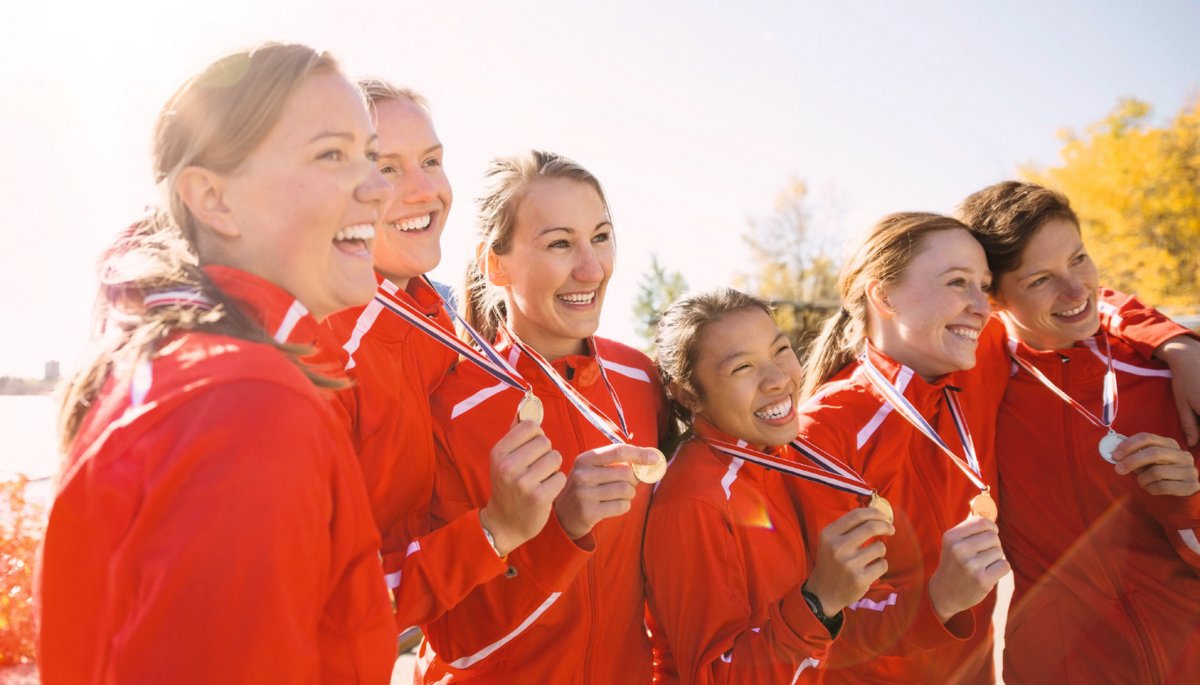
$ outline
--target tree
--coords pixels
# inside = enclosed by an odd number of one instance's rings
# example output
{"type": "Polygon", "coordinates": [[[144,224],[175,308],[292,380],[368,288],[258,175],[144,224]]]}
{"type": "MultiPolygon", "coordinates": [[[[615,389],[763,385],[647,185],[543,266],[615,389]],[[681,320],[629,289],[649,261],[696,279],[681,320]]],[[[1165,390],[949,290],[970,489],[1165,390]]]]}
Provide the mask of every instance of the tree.
{"type": "Polygon", "coordinates": [[[1106,285],[1137,294],[1151,304],[1181,307],[1200,304],[1200,261],[1196,247],[1200,242],[1200,98],[1191,102],[1162,128],[1149,124],[1151,107],[1136,99],[1122,99],[1110,114],[1081,133],[1063,132],[1062,164],[1043,170],[1023,169],[1026,178],[1065,193],[1078,214],[1088,248],[1100,266],[1106,285]]]}
{"type": "Polygon", "coordinates": [[[824,319],[840,305],[837,284],[839,266],[828,248],[817,241],[812,234],[813,218],[809,206],[807,184],[795,177],[777,196],[774,211],[761,219],[750,221],[749,229],[743,237],[751,252],[752,273],[740,275],[739,286],[771,301],[776,307],[776,321],[798,349],[802,349],[818,331],[824,319]]]}
{"type": "Polygon", "coordinates": [[[668,273],[659,262],[656,255],[652,254],[650,270],[639,279],[638,290],[633,309],[637,323],[636,332],[642,341],[642,349],[648,353],[653,350],[656,327],[663,311],[675,300],[687,290],[687,283],[680,273],[676,271],[668,273]]]}

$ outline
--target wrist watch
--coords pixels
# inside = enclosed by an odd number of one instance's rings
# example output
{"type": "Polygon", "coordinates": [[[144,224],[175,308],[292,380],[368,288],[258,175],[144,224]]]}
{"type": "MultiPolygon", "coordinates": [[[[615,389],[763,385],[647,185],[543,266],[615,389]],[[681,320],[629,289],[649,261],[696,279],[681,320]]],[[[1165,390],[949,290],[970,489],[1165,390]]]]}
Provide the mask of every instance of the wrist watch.
{"type": "Polygon", "coordinates": [[[819,599],[815,594],[807,590],[807,586],[801,586],[801,593],[805,601],[814,615],[824,626],[830,633],[831,637],[836,637],[840,630],[844,621],[844,612],[838,612],[835,616],[830,617],[825,614],[819,599]]]}
{"type": "Polygon", "coordinates": [[[493,535],[489,529],[483,524],[482,517],[480,521],[482,531],[488,543],[499,558],[504,559],[506,555],[501,555],[497,546],[493,535]]]}

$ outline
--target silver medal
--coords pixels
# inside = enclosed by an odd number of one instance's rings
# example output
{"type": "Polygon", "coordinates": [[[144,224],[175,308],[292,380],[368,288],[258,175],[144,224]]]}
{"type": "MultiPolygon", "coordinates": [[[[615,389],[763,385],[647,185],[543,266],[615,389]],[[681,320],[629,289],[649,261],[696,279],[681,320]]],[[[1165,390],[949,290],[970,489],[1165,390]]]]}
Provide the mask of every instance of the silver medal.
{"type": "Polygon", "coordinates": [[[1120,444],[1127,439],[1126,436],[1110,430],[1099,442],[1099,452],[1101,457],[1106,461],[1112,464],[1118,463],[1113,458],[1113,453],[1120,444]]]}

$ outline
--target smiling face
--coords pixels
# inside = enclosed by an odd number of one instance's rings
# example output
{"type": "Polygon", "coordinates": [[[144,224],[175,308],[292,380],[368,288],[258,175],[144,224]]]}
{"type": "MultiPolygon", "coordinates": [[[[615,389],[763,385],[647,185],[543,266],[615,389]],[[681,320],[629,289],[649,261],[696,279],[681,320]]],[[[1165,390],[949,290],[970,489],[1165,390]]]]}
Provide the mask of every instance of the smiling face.
{"type": "Polygon", "coordinates": [[[605,290],[612,273],[615,257],[613,230],[604,201],[590,184],[565,178],[540,178],[529,185],[517,209],[509,250],[503,255],[488,253],[488,273],[492,283],[503,288],[508,324],[519,337],[547,359],[582,353],[585,339],[594,334],[598,326],[605,290]]]}
{"type": "Polygon", "coordinates": [[[1070,347],[1077,341],[1094,335],[1100,325],[1097,306],[1098,272],[1095,264],[1087,253],[1077,226],[1068,220],[1055,218],[1047,221],[1036,230],[1023,251],[1017,268],[1000,276],[994,296],[997,307],[1008,313],[1019,338],[1033,348],[1046,350],[1070,347]]]}
{"type": "Polygon", "coordinates": [[[770,315],[758,308],[748,308],[727,313],[699,330],[692,381],[698,395],[685,402],[697,417],[703,418],[720,430],[759,448],[786,444],[796,437],[799,425],[796,409],[799,399],[801,367],[788,339],[779,329],[770,315]]]}
{"type": "Polygon", "coordinates": [[[411,278],[427,273],[437,266],[441,257],[440,239],[452,201],[451,187],[443,166],[443,149],[427,111],[412,100],[402,97],[376,103],[376,122],[379,138],[379,170],[392,185],[393,199],[385,211],[382,225],[375,244],[375,266],[379,272],[403,288],[411,278]]]}
{"type": "Polygon", "coordinates": [[[973,368],[978,337],[990,313],[987,292],[990,287],[990,274],[982,248],[966,229],[949,229],[928,233],[921,240],[919,251],[912,258],[897,282],[885,286],[876,281],[868,287],[871,294],[871,341],[884,352],[930,381],[950,372],[973,368]]]}
{"type": "Polygon", "coordinates": [[[360,93],[343,77],[334,71],[320,70],[304,79],[286,101],[281,117],[261,144],[232,172],[221,175],[222,237],[210,242],[215,260],[258,275],[284,288],[319,319],[335,311],[369,301],[375,289],[370,245],[389,190],[375,167],[375,135],[360,93]]]}

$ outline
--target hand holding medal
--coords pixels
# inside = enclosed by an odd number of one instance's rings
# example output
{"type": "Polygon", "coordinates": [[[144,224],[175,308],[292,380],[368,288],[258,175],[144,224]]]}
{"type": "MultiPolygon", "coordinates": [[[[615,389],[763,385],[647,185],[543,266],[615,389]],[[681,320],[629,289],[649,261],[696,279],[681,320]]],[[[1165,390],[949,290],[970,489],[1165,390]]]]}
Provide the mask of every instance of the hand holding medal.
{"type": "Polygon", "coordinates": [[[1180,448],[1177,442],[1170,438],[1149,433],[1138,433],[1122,442],[1113,455],[1117,473],[1121,475],[1132,474],[1142,488],[1152,495],[1168,495],[1187,497],[1200,491],[1200,477],[1195,459],[1191,453],[1180,448]]]}

